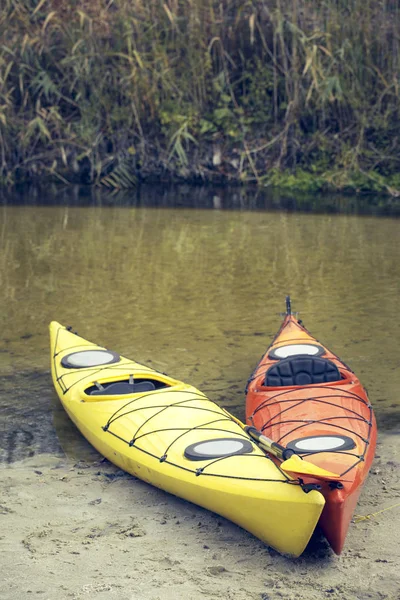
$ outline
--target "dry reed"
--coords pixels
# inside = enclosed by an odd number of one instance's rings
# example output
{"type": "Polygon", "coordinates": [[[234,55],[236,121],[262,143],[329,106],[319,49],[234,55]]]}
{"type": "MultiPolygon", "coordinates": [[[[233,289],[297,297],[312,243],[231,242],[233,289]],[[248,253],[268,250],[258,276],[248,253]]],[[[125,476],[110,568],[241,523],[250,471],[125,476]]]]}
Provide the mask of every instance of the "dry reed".
{"type": "Polygon", "coordinates": [[[280,178],[281,169],[299,169],[318,174],[334,186],[343,187],[355,173],[362,185],[390,188],[389,181],[397,182],[400,129],[399,109],[400,5],[393,0],[229,0],[125,0],[104,2],[100,0],[3,0],[0,22],[0,177],[5,181],[48,175],[66,181],[102,182],[113,188],[134,186],[138,174],[169,172],[185,178],[211,176],[213,170],[230,179],[263,183],[280,178]]]}

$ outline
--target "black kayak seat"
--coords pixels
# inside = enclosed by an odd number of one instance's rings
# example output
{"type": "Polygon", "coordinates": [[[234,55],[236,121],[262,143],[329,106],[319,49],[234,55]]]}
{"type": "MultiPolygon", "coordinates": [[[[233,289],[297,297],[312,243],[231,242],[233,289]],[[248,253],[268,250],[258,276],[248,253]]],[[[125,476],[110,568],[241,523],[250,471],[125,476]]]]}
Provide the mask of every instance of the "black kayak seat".
{"type": "Polygon", "coordinates": [[[119,382],[114,382],[107,385],[107,384],[101,389],[95,388],[90,390],[90,395],[122,395],[135,393],[146,392],[155,390],[155,386],[153,382],[149,381],[144,381],[136,383],[130,383],[127,381],[117,381],[119,382]]]}
{"type": "Polygon", "coordinates": [[[327,359],[305,355],[296,355],[281,360],[269,368],[266,374],[264,386],[272,387],[295,386],[304,386],[339,381],[342,379],[339,371],[336,365],[331,361],[327,359]]]}

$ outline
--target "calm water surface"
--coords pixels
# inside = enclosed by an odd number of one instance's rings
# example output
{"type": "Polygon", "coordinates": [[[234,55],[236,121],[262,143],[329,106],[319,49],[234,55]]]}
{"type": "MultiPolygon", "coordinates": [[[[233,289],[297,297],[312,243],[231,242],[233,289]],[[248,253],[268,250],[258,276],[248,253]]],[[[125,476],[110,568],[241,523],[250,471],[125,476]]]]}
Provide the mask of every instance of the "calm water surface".
{"type": "Polygon", "coordinates": [[[180,198],[189,198],[178,207],[162,193],[163,202],[122,201],[91,201],[71,190],[35,198],[21,193],[0,205],[0,460],[9,462],[33,453],[66,451],[77,456],[90,454],[87,446],[64,414],[53,391],[50,375],[48,325],[52,319],[74,327],[82,336],[195,385],[240,417],[244,416],[244,386],[249,375],[280,325],[285,296],[289,293],[307,328],[352,367],[368,390],[381,428],[395,428],[400,422],[399,320],[397,312],[400,287],[399,220],[394,217],[362,214],[323,213],[281,209],[274,199],[273,208],[242,205],[225,208],[219,191],[208,192],[206,208],[183,206],[190,203],[190,188],[180,198]]]}

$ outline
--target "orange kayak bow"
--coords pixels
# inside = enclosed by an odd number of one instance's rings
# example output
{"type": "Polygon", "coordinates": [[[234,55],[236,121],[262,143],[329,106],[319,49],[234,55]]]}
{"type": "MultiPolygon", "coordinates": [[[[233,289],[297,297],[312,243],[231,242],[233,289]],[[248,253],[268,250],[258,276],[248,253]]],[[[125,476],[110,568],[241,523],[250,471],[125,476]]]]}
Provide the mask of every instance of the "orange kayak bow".
{"type": "Polygon", "coordinates": [[[335,553],[341,553],[352,517],[363,485],[374,457],[377,433],[376,421],[366,391],[354,373],[334,354],[310,335],[302,324],[291,312],[290,298],[286,297],[287,312],[280,329],[250,378],[246,390],[246,419],[248,425],[254,427],[276,444],[291,451],[312,465],[338,475],[338,477],[323,479],[305,475],[300,476],[305,484],[319,484],[326,501],[319,524],[335,553]]]}

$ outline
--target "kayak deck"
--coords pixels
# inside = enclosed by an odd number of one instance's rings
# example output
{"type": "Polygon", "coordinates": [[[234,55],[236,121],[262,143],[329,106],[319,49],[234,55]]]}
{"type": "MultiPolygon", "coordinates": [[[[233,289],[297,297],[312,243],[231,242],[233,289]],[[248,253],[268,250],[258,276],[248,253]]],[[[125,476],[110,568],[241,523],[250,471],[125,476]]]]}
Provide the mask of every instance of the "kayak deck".
{"type": "Polygon", "coordinates": [[[283,472],[253,441],[233,417],[195,388],[143,365],[120,356],[83,339],[54,321],[50,327],[53,382],[64,408],[85,437],[100,453],[121,468],[147,482],[226,517],[252,533],[282,553],[298,556],[304,549],[317,523],[324,505],[323,495],[314,490],[306,494],[299,481],[283,472]]]}

